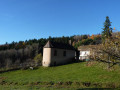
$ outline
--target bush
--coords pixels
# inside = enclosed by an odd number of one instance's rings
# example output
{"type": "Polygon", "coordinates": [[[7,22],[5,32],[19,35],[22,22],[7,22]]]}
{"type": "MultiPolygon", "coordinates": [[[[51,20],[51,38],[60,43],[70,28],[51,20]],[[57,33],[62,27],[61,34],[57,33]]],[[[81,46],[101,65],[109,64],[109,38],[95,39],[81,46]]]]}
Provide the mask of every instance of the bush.
{"type": "Polygon", "coordinates": [[[42,58],[43,58],[41,53],[39,54],[34,57],[35,65],[36,66],[41,66],[42,64],[42,58]]]}

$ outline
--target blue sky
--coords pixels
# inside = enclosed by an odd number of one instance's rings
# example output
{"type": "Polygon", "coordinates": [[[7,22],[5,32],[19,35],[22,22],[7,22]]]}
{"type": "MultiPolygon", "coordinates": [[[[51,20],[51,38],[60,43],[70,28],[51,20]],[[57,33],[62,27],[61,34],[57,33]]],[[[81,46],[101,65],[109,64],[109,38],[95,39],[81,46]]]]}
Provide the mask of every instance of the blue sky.
{"type": "Polygon", "coordinates": [[[18,41],[22,40],[23,41],[36,38],[36,39],[43,38],[47,38],[50,36],[54,37],[65,36],[77,35],[86,34],[96,34],[101,33],[105,19],[106,16],[109,16],[112,23],[112,27],[116,27],[116,28],[119,32],[120,26],[120,0],[0,0],[0,44],[4,44],[6,42],[10,43],[10,42],[14,41],[18,41]]]}

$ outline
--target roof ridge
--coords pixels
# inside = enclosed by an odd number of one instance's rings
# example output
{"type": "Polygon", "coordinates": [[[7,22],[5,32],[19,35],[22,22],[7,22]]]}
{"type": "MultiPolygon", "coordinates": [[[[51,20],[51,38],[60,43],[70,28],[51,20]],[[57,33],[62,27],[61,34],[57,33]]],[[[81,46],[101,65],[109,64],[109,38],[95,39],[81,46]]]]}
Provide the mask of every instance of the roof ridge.
{"type": "Polygon", "coordinates": [[[62,43],[58,42],[48,41],[44,47],[45,48],[55,48],[62,49],[75,50],[75,48],[71,45],[66,43],[62,43]]]}

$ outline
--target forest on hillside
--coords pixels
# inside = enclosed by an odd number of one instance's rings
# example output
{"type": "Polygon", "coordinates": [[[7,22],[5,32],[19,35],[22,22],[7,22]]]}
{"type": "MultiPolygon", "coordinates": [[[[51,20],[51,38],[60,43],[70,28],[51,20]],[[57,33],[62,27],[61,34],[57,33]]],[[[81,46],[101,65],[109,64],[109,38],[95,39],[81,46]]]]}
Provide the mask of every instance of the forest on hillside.
{"type": "Polygon", "coordinates": [[[13,42],[9,44],[7,43],[5,44],[0,46],[0,65],[1,69],[2,67],[7,69],[12,68],[24,68],[32,66],[37,66],[41,65],[43,50],[44,45],[45,45],[48,40],[55,42],[65,43],[69,43],[69,40],[71,40],[72,47],[73,46],[77,49],[79,46],[84,45],[93,45],[100,44],[101,42],[101,35],[99,34],[97,35],[76,35],[68,37],[50,37],[46,39],[47,38],[35,39],[30,40],[15,42],[13,40],[13,42]]]}

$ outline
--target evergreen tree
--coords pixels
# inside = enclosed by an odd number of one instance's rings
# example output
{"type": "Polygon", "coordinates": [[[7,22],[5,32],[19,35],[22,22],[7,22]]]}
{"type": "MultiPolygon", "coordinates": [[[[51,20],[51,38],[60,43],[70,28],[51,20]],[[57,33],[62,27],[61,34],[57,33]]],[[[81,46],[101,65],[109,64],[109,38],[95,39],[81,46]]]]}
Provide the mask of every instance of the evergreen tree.
{"type": "Polygon", "coordinates": [[[103,39],[108,38],[110,38],[112,35],[112,28],[110,27],[111,25],[111,23],[108,16],[107,15],[105,22],[104,23],[104,27],[102,33],[102,37],[103,39]]]}

